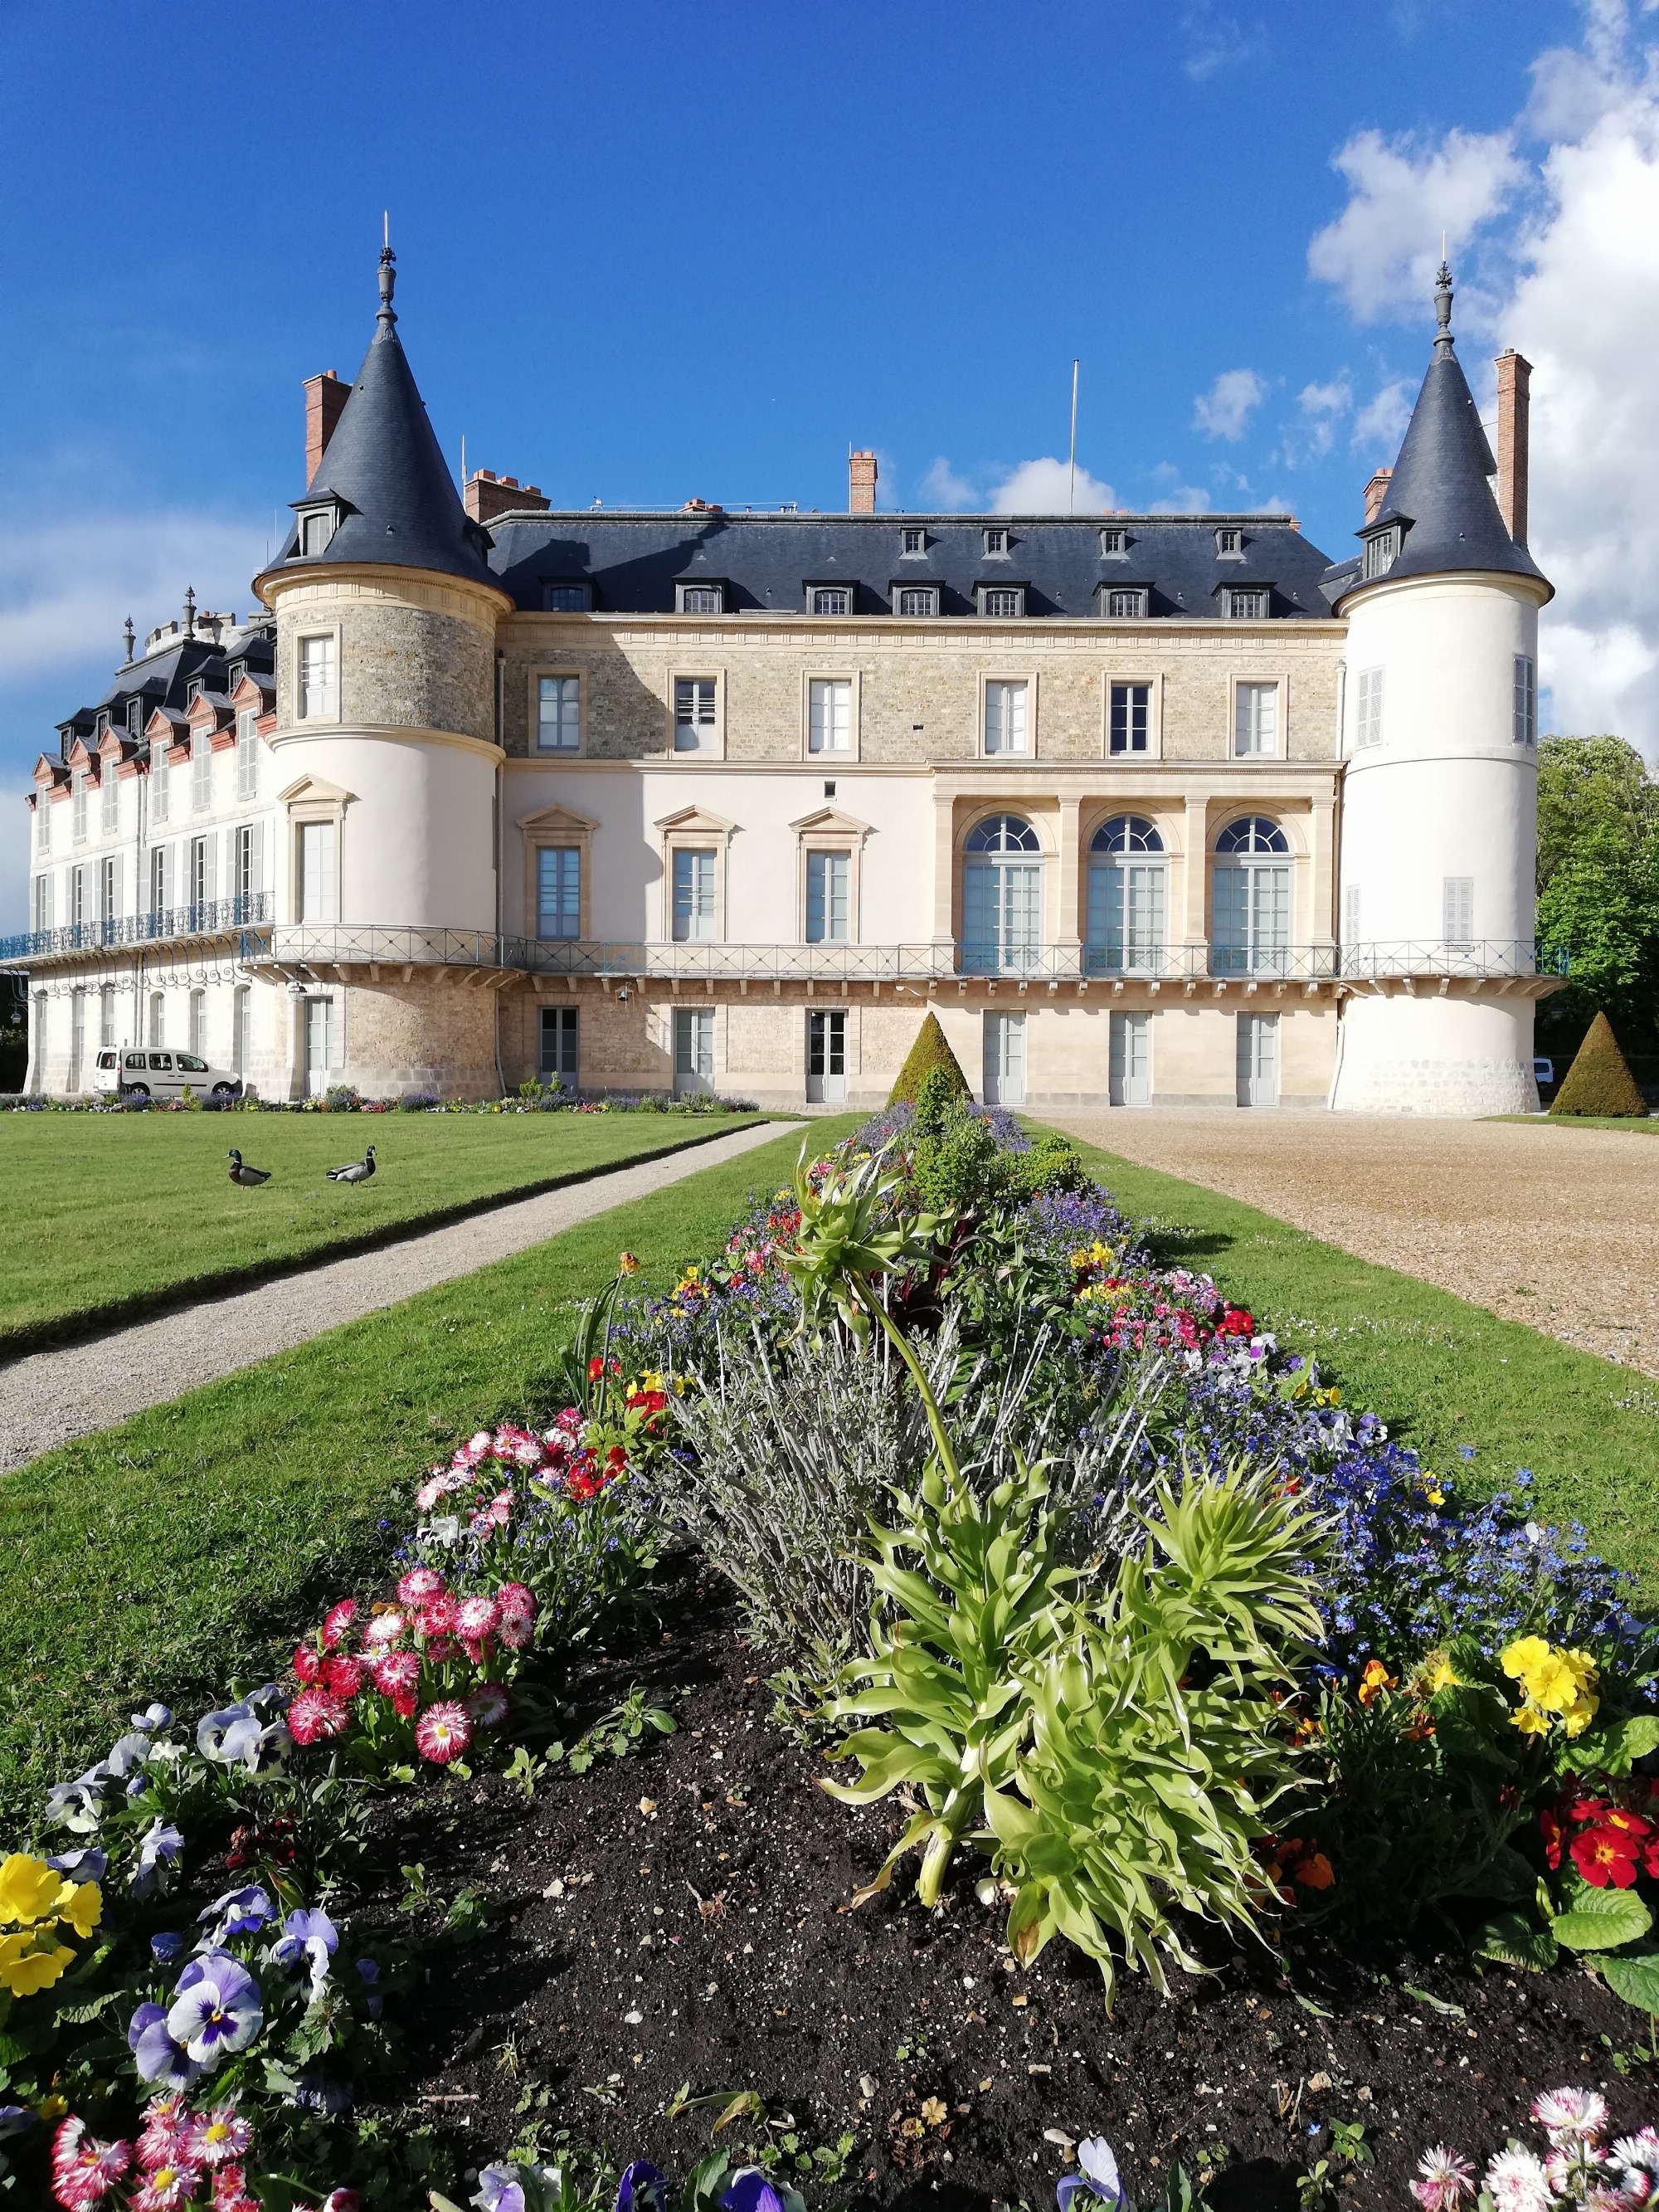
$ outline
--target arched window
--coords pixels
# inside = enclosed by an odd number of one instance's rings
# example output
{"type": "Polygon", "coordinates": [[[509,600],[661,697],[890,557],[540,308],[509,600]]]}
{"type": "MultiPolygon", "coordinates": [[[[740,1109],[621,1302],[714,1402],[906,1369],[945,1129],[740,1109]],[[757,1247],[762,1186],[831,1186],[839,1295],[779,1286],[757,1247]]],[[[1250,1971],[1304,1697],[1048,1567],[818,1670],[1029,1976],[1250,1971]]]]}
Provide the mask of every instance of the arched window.
{"type": "Polygon", "coordinates": [[[1291,909],[1291,848],[1283,829],[1269,817],[1252,814],[1230,823],[1216,839],[1211,969],[1218,974],[1284,974],[1289,972],[1291,909]]]}
{"type": "Polygon", "coordinates": [[[963,878],[963,972],[980,974],[1030,969],[1040,960],[1042,936],[1042,877],[1040,842],[1031,823],[1015,814],[989,816],[975,825],[966,839],[963,878]]]}
{"type": "Polygon", "coordinates": [[[1087,890],[1087,934],[1085,958],[1088,974],[1156,973],[1162,969],[1165,953],[1166,878],[1164,842],[1153,822],[1137,815],[1121,815],[1103,823],[1091,841],[1087,890]]]}

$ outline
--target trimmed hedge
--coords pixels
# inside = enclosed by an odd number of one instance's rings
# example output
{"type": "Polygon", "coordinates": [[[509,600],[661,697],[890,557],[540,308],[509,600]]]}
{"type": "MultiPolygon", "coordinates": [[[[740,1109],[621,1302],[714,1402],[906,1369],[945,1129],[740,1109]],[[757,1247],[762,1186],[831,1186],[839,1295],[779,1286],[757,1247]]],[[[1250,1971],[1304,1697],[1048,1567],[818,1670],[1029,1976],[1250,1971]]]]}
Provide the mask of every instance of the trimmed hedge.
{"type": "Polygon", "coordinates": [[[1647,1103],[1631,1073],[1605,1013],[1598,1012],[1548,1112],[1553,1116],[1647,1117],[1647,1103]]]}
{"type": "Polygon", "coordinates": [[[973,1095],[970,1085],[952,1050],[936,1015],[929,1012],[890,1091],[887,1104],[916,1103],[924,1079],[935,1070],[942,1073],[950,1085],[950,1095],[969,1099],[973,1095]]]}

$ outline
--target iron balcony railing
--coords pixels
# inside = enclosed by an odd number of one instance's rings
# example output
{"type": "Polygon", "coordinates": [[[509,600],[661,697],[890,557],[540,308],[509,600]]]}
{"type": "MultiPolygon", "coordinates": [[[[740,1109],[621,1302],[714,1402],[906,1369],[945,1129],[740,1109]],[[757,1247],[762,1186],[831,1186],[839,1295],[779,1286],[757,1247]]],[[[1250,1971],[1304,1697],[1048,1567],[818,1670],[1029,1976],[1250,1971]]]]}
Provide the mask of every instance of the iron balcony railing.
{"type": "Polygon", "coordinates": [[[1387,979],[1418,976],[1432,977],[1524,978],[1567,975],[1571,969],[1567,948],[1528,940],[1414,940],[1356,943],[1341,948],[1340,972],[1344,978],[1387,979]]]}
{"type": "Polygon", "coordinates": [[[264,891],[137,914],[66,924],[48,931],[28,933],[0,939],[0,962],[14,962],[65,953],[149,945],[175,939],[219,934],[271,921],[273,908],[272,894],[264,891]]]}

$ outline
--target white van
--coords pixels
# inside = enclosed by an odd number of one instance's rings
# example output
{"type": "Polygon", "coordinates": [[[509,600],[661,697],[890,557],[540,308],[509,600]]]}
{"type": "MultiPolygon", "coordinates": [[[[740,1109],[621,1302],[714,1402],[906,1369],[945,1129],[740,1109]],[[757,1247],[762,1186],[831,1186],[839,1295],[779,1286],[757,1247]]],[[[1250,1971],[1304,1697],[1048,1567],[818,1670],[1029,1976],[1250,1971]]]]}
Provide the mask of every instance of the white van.
{"type": "Polygon", "coordinates": [[[197,1055],[172,1048],[99,1049],[93,1074],[93,1090],[100,1095],[167,1100],[179,1098],[187,1086],[198,1098],[226,1101],[241,1095],[242,1079],[234,1073],[214,1068],[197,1055]]]}

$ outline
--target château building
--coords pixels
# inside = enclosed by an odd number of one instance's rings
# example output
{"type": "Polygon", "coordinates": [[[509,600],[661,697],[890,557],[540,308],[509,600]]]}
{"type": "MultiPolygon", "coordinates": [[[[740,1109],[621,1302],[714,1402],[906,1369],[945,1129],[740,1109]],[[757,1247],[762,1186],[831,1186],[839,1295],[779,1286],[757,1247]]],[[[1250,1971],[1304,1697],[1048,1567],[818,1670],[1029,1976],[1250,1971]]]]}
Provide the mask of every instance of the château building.
{"type": "Polygon", "coordinates": [[[1495,459],[1455,355],[1443,269],[1432,356],[1396,465],[1368,485],[1358,555],[1334,564],[1282,514],[1018,516],[877,513],[874,454],[852,455],[848,513],[557,511],[534,489],[481,470],[457,493],[398,337],[388,251],[374,336],[353,386],[328,373],[307,385],[306,484],[249,618],[194,611],[136,641],[100,703],[69,716],[33,771],[31,932],[0,951],[28,979],[31,1089],[85,1091],[100,1045],[183,1048],[282,1099],[345,1082],[370,1095],[494,1096],[538,1073],[600,1092],[714,1089],[779,1106],[879,1101],[931,1008],[984,1098],[1034,1106],[1191,1103],[1475,1114],[1534,1107],[1532,1011],[1547,989],[1533,943],[1537,613],[1552,592],[1526,546],[1527,363],[1503,356],[1495,459]]]}

